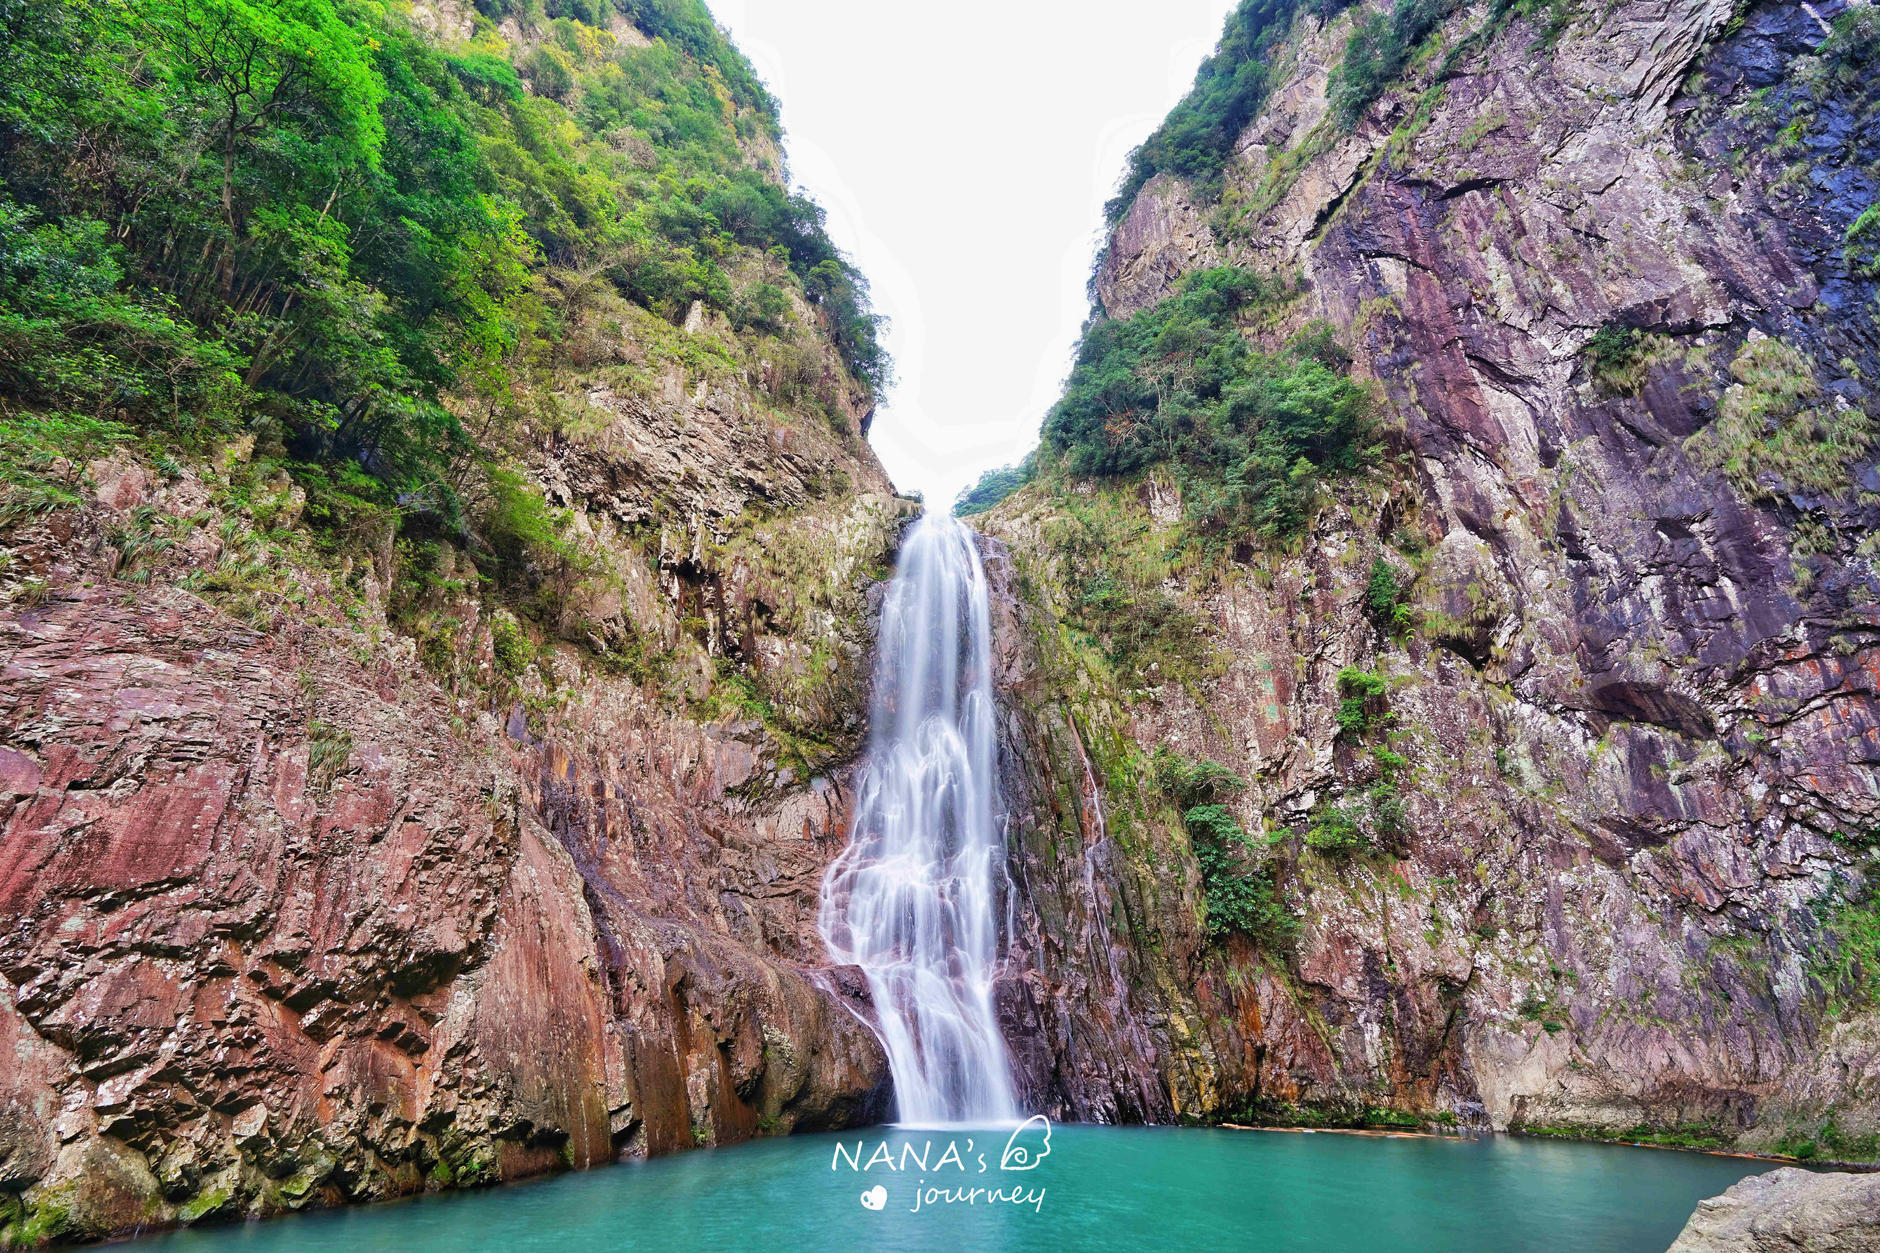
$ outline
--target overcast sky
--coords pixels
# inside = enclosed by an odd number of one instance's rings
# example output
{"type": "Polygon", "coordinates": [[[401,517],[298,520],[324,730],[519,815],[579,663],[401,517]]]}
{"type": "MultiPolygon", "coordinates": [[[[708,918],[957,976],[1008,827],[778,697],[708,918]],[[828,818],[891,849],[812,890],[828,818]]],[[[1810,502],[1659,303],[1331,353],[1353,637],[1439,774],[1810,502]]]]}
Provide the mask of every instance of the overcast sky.
{"type": "Polygon", "coordinates": [[[1035,443],[1039,422],[1059,390],[1086,307],[1085,284],[1101,226],[1101,206],[1113,191],[1128,153],[1184,94],[1199,62],[1215,46],[1231,0],[707,0],[781,102],[791,176],[828,208],[831,235],[872,281],[876,308],[893,319],[888,341],[900,379],[877,415],[871,441],[898,486],[944,505],[986,468],[1015,461],[1035,443]]]}

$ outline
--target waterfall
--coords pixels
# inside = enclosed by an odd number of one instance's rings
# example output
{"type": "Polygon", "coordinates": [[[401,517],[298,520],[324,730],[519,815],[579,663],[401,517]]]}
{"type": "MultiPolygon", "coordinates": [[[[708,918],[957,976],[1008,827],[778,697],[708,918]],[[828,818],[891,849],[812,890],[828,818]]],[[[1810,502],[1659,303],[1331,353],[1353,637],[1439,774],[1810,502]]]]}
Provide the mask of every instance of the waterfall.
{"type": "Polygon", "coordinates": [[[822,897],[820,928],[834,960],[860,966],[868,979],[892,1070],[899,1121],[905,1124],[996,1123],[1020,1118],[1006,1049],[996,1022],[991,991],[999,952],[999,913],[1006,883],[1004,839],[999,827],[987,588],[971,530],[948,514],[928,512],[910,528],[882,611],[869,747],[849,844],[830,869],[822,897]]]}

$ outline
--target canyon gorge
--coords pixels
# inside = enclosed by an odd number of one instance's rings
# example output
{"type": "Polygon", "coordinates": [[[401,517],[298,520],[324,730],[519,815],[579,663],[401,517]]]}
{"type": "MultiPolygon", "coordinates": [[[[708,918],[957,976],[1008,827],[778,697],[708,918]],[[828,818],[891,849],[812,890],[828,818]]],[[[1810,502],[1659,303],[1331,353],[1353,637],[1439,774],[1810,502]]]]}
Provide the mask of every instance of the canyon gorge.
{"type": "Polygon", "coordinates": [[[1880,569],[1880,324],[1880,9],[1850,2],[1242,3],[1191,97],[1131,161],[1092,280],[1093,319],[1041,450],[957,524],[896,491],[866,442],[885,374],[861,282],[785,182],[775,103],[697,4],[413,5],[373,9],[370,39],[311,16],[331,82],[284,53],[281,87],[245,130],[203,106],[189,173],[161,197],[136,190],[177,164],[155,105],[98,112],[94,82],[196,107],[203,53],[186,15],[153,33],[20,0],[60,69],[31,105],[70,133],[4,116],[0,356],[0,1240],[15,1246],[371,1200],[884,1119],[919,1086],[935,1109],[1089,1121],[1487,1130],[1750,1151],[1819,1162],[1880,1162],[1880,569]],[[927,938],[973,930],[946,911],[964,897],[989,922],[958,985],[959,1057],[922,1078],[879,1011],[898,976],[852,927],[933,908],[927,938]],[[940,689],[971,794],[869,768],[912,743],[925,684],[872,681],[880,654],[965,621],[940,689]],[[957,876],[916,901],[843,850],[911,840],[896,814],[942,812],[957,876]],[[1010,1082],[965,1084],[995,1028],[1010,1082]],[[926,618],[889,592],[925,556],[926,618]],[[463,165],[408,170],[400,142],[463,165]],[[282,154],[331,163],[289,187],[282,154]]]}

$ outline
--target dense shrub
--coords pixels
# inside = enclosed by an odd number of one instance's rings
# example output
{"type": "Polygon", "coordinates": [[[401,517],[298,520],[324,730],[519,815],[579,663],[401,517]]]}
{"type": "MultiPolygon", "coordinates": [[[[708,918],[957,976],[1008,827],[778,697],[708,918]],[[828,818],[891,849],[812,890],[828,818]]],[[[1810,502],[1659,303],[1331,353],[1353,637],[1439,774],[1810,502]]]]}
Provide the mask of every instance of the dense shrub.
{"type": "Polygon", "coordinates": [[[498,673],[512,677],[521,675],[534,658],[534,650],[514,619],[506,615],[498,615],[491,620],[493,662],[498,673]]]}
{"type": "Polygon", "coordinates": [[[1363,828],[1361,816],[1352,809],[1328,801],[1321,802],[1313,811],[1305,840],[1308,846],[1333,857],[1346,857],[1368,851],[1373,847],[1372,841],[1363,828]]]}
{"type": "Polygon", "coordinates": [[[1254,350],[1239,331],[1240,317],[1284,295],[1278,284],[1244,269],[1226,267],[1191,273],[1175,296],[1128,319],[1095,321],[1086,331],[1064,395],[1044,421],[1044,449],[1074,474],[1121,475],[1159,464],[1172,464],[1180,474],[1190,519],[1204,529],[1244,529],[1272,539],[1303,528],[1321,483],[1366,467],[1378,457],[1369,392],[1319,358],[1324,349],[1314,339],[1272,355],[1254,350]]]}
{"type": "MultiPolygon", "coordinates": [[[[1370,852],[1377,847],[1401,854],[1410,831],[1408,804],[1399,785],[1409,768],[1408,760],[1384,743],[1372,747],[1370,757],[1375,773],[1368,784],[1353,788],[1342,803],[1326,797],[1312,811],[1305,839],[1306,845],[1330,857],[1342,858],[1370,852]]],[[[1341,673],[1341,733],[1361,734],[1382,725],[1386,719],[1377,715],[1375,703],[1383,691],[1382,680],[1365,672],[1348,669],[1341,673]]]]}
{"type": "Polygon", "coordinates": [[[1582,351],[1592,376],[1610,390],[1623,394],[1635,394],[1643,380],[1638,367],[1641,356],[1641,336],[1635,328],[1618,324],[1607,324],[1598,329],[1582,351]]]}
{"type": "Polygon", "coordinates": [[[1208,622],[1165,586],[1170,572],[1166,544],[1132,497],[1124,493],[1096,492],[1057,496],[1043,533],[1058,570],[1068,623],[1094,637],[1119,678],[1133,687],[1171,682],[1187,685],[1199,679],[1217,660],[1208,622]]]}
{"type": "Polygon", "coordinates": [[[1204,805],[1189,810],[1183,817],[1200,870],[1207,909],[1206,927],[1209,938],[1218,941],[1234,934],[1244,935],[1269,953],[1289,952],[1296,940],[1298,926],[1264,866],[1249,866],[1253,844],[1237,821],[1222,805],[1204,805]]]}
{"type": "Polygon", "coordinates": [[[202,334],[182,316],[174,299],[161,292],[126,290],[124,250],[111,238],[105,222],[83,216],[52,223],[0,194],[0,391],[69,409],[152,420],[213,407],[219,395],[238,387],[240,355],[218,339],[202,334]]]}
{"type": "Polygon", "coordinates": [[[1220,800],[1245,788],[1244,781],[1230,769],[1213,761],[1189,758],[1162,746],[1157,749],[1151,763],[1156,784],[1183,812],[1183,821],[1200,871],[1206,907],[1206,930],[1210,939],[1217,942],[1239,933],[1264,949],[1277,955],[1290,951],[1297,939],[1298,924],[1286,907],[1267,866],[1256,861],[1256,844],[1220,800]]]}
{"type": "Polygon", "coordinates": [[[1880,278],[1880,203],[1867,207],[1848,227],[1844,236],[1844,258],[1857,275],[1867,278],[1880,278]]]}
{"type": "Polygon", "coordinates": [[[1244,781],[1228,767],[1210,760],[1189,758],[1164,746],[1157,747],[1151,761],[1157,786],[1183,810],[1218,804],[1224,797],[1244,790],[1244,781]]]}
{"type": "Polygon", "coordinates": [[[1383,725],[1390,718],[1384,702],[1389,690],[1388,682],[1380,675],[1354,667],[1345,667],[1336,675],[1340,699],[1336,719],[1340,734],[1356,739],[1360,738],[1383,725]]]}
{"type": "Polygon", "coordinates": [[[1416,615],[1409,603],[1407,588],[1396,567],[1380,555],[1374,559],[1365,588],[1364,603],[1367,615],[1382,630],[1391,635],[1400,635],[1414,627],[1416,615]]]}
{"type": "Polygon", "coordinates": [[[1326,90],[1334,118],[1347,130],[1354,128],[1368,106],[1402,73],[1417,45],[1421,43],[1455,7],[1455,0],[1398,0],[1389,11],[1373,12],[1357,22],[1347,42],[1344,57],[1332,73],[1326,90]]]}
{"type": "Polygon", "coordinates": [[[888,372],[862,280],[828,240],[820,209],[749,168],[746,141],[779,133],[772,101],[696,0],[619,0],[620,9],[657,38],[649,48],[621,46],[604,28],[616,0],[484,4],[485,14],[515,13],[532,35],[514,49],[487,32],[449,53],[382,8],[312,0],[0,0],[0,406],[81,413],[202,436],[264,422],[282,431],[297,464],[358,467],[375,502],[459,531],[494,458],[461,424],[465,409],[504,412],[520,376],[553,354],[560,333],[551,277],[563,266],[601,277],[624,299],[676,320],[695,299],[719,306],[749,328],[776,329],[788,300],[775,281],[799,285],[858,380],[878,388],[888,372]],[[741,293],[731,275],[758,255],[777,258],[777,279],[741,293]]]}

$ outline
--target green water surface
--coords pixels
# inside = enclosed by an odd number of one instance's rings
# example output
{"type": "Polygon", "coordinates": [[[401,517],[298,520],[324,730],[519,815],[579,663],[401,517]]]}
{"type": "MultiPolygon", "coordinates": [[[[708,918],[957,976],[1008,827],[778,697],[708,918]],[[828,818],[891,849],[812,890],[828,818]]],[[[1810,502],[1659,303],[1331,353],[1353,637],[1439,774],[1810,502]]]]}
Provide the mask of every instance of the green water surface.
{"type": "Polygon", "coordinates": [[[1521,1253],[1664,1253],[1696,1203],[1769,1164],[1675,1152],[1509,1138],[1407,1139],[1206,1130],[1060,1126],[1052,1129],[1049,1151],[1030,1172],[1000,1171],[1006,1131],[869,1132],[782,1138],[487,1190],[168,1234],[136,1242],[135,1253],[454,1253],[461,1250],[573,1253],[632,1250],[1282,1250],[1366,1253],[1521,1253]],[[838,1142],[869,1160],[884,1141],[892,1153],[928,1146],[928,1171],[854,1170],[835,1153],[838,1142]],[[914,1206],[921,1182],[930,1188],[1022,1190],[1023,1200],[914,1206]],[[879,1212],[862,1206],[861,1193],[879,1183],[887,1199],[879,1212]],[[937,1164],[952,1142],[966,1170],[937,1164]]]}

